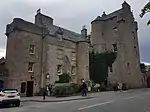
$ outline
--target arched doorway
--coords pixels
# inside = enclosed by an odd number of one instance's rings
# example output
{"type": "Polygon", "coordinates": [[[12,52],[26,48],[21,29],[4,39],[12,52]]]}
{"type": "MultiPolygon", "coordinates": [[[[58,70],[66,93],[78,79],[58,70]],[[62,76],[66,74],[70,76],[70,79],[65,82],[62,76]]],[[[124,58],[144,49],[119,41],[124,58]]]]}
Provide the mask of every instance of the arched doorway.
{"type": "Polygon", "coordinates": [[[147,80],[147,87],[150,88],[150,77],[148,77],[147,80]]]}
{"type": "Polygon", "coordinates": [[[0,92],[4,87],[4,81],[2,80],[0,80],[0,92]]]}

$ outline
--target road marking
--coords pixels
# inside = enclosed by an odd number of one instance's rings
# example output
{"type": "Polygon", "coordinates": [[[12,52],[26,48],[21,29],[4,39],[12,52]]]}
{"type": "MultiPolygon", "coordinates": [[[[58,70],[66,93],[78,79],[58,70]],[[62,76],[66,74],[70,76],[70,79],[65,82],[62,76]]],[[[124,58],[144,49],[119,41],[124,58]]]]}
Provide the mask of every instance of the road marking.
{"type": "Polygon", "coordinates": [[[135,95],[135,96],[128,97],[126,98],[122,98],[126,100],[135,98],[140,97],[139,95],[135,95]]]}
{"type": "Polygon", "coordinates": [[[115,100],[111,100],[113,101],[109,101],[105,102],[92,105],[81,108],[78,109],[78,111],[79,111],[91,108],[98,106],[109,104],[115,102],[115,100]]]}
{"type": "Polygon", "coordinates": [[[146,93],[143,95],[150,95],[150,93],[146,93]]]}

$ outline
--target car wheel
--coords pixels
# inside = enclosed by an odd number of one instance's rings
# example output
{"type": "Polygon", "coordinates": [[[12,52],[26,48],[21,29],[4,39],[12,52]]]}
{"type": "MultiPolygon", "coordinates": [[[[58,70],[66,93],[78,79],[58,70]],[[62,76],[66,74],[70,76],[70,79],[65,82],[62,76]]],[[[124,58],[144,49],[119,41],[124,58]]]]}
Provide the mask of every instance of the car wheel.
{"type": "Polygon", "coordinates": [[[18,102],[14,105],[17,107],[19,107],[20,106],[20,102],[18,102]]]}

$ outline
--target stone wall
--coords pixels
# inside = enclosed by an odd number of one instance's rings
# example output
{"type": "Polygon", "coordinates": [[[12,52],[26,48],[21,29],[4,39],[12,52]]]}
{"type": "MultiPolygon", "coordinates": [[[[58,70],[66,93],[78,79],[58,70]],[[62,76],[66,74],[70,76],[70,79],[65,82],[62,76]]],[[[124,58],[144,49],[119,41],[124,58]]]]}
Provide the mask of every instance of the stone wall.
{"type": "Polygon", "coordinates": [[[109,73],[108,79],[110,83],[117,82],[122,82],[128,84],[130,88],[136,87],[140,87],[142,84],[142,77],[140,71],[139,65],[140,60],[139,51],[138,41],[137,32],[137,24],[135,24],[134,18],[130,9],[130,6],[125,3],[121,9],[111,14],[106,15],[102,17],[98,17],[97,19],[92,22],[92,29],[91,38],[93,47],[95,52],[99,52],[110,51],[108,50],[114,51],[114,49],[113,45],[116,44],[117,48],[117,58],[113,65],[112,66],[113,72],[108,71],[110,72],[109,73]]]}
{"type": "Polygon", "coordinates": [[[78,82],[80,85],[81,81],[82,78],[86,80],[87,82],[89,79],[89,43],[86,41],[81,41],[77,43],[77,68],[78,82]]]}
{"type": "Polygon", "coordinates": [[[9,80],[7,86],[7,88],[17,89],[20,90],[22,81],[23,82],[32,81],[34,81],[34,93],[38,92],[41,87],[41,46],[41,38],[42,40],[40,33],[41,29],[38,27],[37,27],[31,23],[25,22],[24,20],[18,19],[14,19],[13,23],[7,26],[6,35],[7,33],[7,42],[6,61],[6,65],[9,71],[9,80]],[[29,62],[34,62],[34,68],[33,72],[28,72],[28,66],[29,62]],[[30,45],[34,45],[35,47],[35,54],[31,54],[29,53],[29,49],[30,45]],[[31,78],[32,75],[35,78],[31,78]]]}
{"type": "MultiPolygon", "coordinates": [[[[50,79],[46,81],[48,82],[46,83],[54,83],[54,82],[59,80],[58,74],[57,71],[57,67],[58,65],[62,65],[62,73],[69,73],[69,75],[71,71],[71,67],[74,66],[76,67],[76,57],[75,59],[71,59],[74,57],[72,57],[72,53],[74,53],[76,56],[76,43],[71,41],[66,40],[64,39],[60,40],[60,38],[55,37],[51,36],[47,36],[46,41],[47,39],[46,44],[46,50],[47,48],[46,52],[47,54],[46,58],[47,62],[47,67],[46,72],[50,74],[50,79]]],[[[76,82],[76,75],[78,74],[75,74],[71,77],[73,77],[73,82],[76,82]]]]}

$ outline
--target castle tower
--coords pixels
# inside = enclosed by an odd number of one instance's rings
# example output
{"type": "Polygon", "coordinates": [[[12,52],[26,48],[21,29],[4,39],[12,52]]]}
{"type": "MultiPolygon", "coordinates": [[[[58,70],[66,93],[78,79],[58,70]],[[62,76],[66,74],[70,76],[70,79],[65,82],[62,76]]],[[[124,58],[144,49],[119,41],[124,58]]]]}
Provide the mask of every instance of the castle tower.
{"type": "Polygon", "coordinates": [[[107,15],[103,11],[102,17],[98,16],[96,19],[91,22],[92,27],[91,38],[91,43],[95,52],[98,52],[111,51],[117,52],[117,57],[115,61],[112,66],[108,68],[109,72],[108,79],[109,83],[118,82],[126,83],[130,88],[139,87],[142,85],[142,77],[141,75],[139,66],[140,62],[139,49],[137,32],[138,28],[137,26],[137,22],[135,22],[133,15],[131,11],[130,6],[127,2],[122,3],[122,8],[112,13],[107,15]]]}

